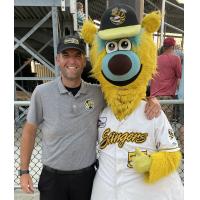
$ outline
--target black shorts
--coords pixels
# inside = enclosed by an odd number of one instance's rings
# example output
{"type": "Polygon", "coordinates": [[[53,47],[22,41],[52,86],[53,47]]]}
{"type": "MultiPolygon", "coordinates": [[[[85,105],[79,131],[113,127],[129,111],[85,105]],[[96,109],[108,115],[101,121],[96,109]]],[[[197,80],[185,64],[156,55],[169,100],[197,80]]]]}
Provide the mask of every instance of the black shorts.
{"type": "Polygon", "coordinates": [[[42,171],[38,185],[38,189],[40,192],[40,200],[90,200],[93,182],[95,174],[96,173],[94,165],[91,166],[82,170],[75,171],[77,173],[73,173],[74,171],[69,171],[69,173],[65,173],[61,171],[61,173],[59,173],[59,171],[49,169],[45,167],[43,167],[42,171]]]}

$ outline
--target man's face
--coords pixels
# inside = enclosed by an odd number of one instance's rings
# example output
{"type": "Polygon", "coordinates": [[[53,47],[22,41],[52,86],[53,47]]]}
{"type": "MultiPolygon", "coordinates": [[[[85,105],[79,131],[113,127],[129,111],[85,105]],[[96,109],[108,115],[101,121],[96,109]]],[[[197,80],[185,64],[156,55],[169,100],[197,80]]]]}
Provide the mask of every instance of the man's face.
{"type": "Polygon", "coordinates": [[[81,75],[86,64],[86,59],[84,55],[79,50],[75,49],[69,49],[65,50],[61,53],[57,55],[56,59],[57,63],[60,67],[61,72],[65,79],[70,80],[76,80],[81,78],[81,75]]]}

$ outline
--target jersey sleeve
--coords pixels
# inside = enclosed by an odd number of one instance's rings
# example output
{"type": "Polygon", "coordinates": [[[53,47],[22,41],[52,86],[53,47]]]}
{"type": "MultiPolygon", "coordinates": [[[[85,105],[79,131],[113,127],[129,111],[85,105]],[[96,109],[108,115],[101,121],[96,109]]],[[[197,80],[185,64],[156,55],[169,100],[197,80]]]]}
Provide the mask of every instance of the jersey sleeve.
{"type": "Polygon", "coordinates": [[[43,110],[41,96],[39,92],[38,85],[33,92],[31,98],[30,106],[29,107],[28,111],[27,118],[26,118],[28,123],[37,124],[35,125],[39,126],[43,119],[43,110]]]}
{"type": "Polygon", "coordinates": [[[175,136],[174,132],[166,116],[162,110],[160,117],[154,119],[156,120],[155,127],[155,133],[156,143],[156,147],[158,151],[163,151],[172,152],[180,150],[179,146],[178,148],[178,143],[175,136]]]}

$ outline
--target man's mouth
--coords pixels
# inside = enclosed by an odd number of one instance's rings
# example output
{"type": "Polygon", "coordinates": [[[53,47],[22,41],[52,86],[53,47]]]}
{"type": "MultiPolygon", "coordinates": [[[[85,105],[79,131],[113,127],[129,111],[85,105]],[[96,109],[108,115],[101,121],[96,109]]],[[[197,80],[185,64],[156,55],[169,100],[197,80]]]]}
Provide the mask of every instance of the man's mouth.
{"type": "Polygon", "coordinates": [[[73,66],[66,66],[65,68],[67,69],[76,71],[78,68],[79,67],[73,66]]]}

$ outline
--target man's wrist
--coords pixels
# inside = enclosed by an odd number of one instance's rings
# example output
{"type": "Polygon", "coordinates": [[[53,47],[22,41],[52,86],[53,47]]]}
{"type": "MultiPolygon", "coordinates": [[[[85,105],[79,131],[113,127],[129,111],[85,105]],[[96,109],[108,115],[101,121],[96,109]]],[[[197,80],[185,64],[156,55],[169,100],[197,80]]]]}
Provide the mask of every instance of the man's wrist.
{"type": "Polygon", "coordinates": [[[146,98],[142,100],[148,101],[152,99],[155,99],[157,97],[153,96],[146,96],[146,98]]]}
{"type": "Polygon", "coordinates": [[[29,170],[28,169],[24,170],[20,169],[19,171],[18,169],[19,176],[22,176],[24,174],[29,174],[29,170]]]}
{"type": "Polygon", "coordinates": [[[145,97],[148,99],[157,98],[155,96],[149,96],[145,97]]]}

